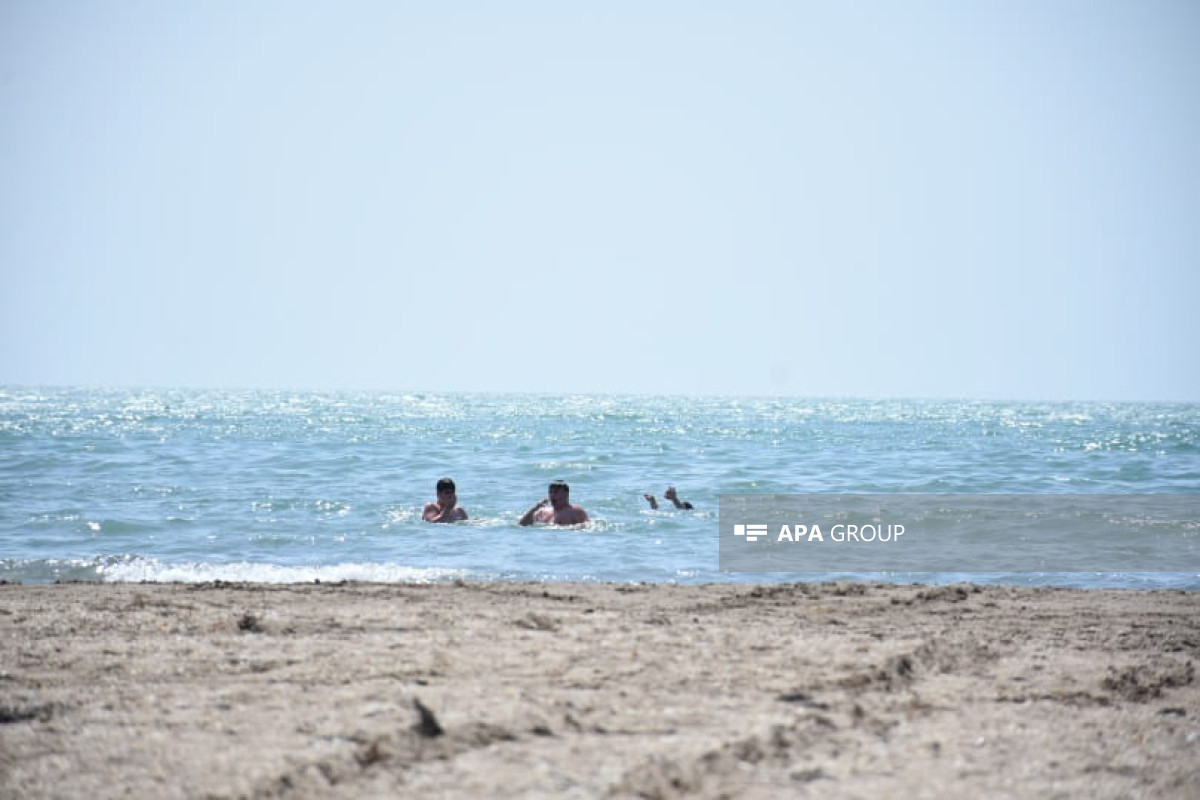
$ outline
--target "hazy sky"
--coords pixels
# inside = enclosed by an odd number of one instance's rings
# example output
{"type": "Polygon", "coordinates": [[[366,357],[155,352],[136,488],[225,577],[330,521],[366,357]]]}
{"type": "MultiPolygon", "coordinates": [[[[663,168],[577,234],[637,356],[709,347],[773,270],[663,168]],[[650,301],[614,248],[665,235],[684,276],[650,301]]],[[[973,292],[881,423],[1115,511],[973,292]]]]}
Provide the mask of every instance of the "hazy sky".
{"type": "Polygon", "coordinates": [[[1192,0],[698,3],[483,3],[3,0],[0,12],[0,384],[46,384],[1083,399],[1200,400],[1200,5],[1192,0]]]}

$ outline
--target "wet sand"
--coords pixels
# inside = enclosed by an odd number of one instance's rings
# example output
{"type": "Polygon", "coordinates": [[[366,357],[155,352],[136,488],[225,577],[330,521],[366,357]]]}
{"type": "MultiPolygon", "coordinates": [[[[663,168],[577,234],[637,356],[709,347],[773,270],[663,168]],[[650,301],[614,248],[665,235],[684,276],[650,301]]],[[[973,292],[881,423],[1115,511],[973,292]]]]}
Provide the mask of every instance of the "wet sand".
{"type": "Polygon", "coordinates": [[[1200,594],[957,586],[943,587],[830,584],[769,587],[470,583],[434,585],[0,585],[0,797],[450,797],[1133,797],[1195,797],[1200,783],[1200,594]]]}

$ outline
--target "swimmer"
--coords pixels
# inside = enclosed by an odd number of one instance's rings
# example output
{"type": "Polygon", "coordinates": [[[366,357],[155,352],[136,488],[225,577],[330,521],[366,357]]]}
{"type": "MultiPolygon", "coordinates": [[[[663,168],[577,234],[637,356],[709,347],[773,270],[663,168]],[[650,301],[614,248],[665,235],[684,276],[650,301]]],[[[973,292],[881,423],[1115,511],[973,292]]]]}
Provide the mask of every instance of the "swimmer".
{"type": "MultiPolygon", "coordinates": [[[[687,501],[681,501],[678,497],[676,489],[671,485],[664,493],[664,498],[671,501],[677,509],[690,510],[694,509],[693,504],[687,501]]],[[[649,502],[651,509],[657,510],[659,506],[656,497],[652,494],[644,494],[644,498],[649,502]]]]}
{"type": "Polygon", "coordinates": [[[548,487],[548,498],[541,499],[523,515],[519,522],[523,527],[537,523],[563,525],[573,525],[589,522],[589,517],[582,507],[569,503],[569,487],[565,481],[555,480],[548,487]]]}
{"type": "Polygon", "coordinates": [[[466,511],[457,505],[456,489],[454,481],[447,477],[439,480],[436,485],[437,500],[426,504],[423,511],[423,520],[429,522],[454,522],[469,519],[466,511]]]}

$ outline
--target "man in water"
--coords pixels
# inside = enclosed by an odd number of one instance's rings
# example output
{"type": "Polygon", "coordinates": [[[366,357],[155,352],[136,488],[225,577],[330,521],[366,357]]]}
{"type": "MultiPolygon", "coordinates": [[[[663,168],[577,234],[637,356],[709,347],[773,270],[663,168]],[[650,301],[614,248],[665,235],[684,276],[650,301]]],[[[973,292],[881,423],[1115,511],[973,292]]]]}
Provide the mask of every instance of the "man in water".
{"type": "Polygon", "coordinates": [[[519,524],[523,526],[539,523],[562,525],[574,525],[588,522],[589,518],[585,510],[579,506],[571,504],[569,498],[569,486],[565,481],[556,480],[549,484],[548,497],[540,500],[520,519],[519,524]]]}
{"type": "Polygon", "coordinates": [[[465,510],[457,506],[456,487],[453,480],[447,477],[439,480],[436,485],[437,500],[426,504],[423,511],[423,519],[428,522],[454,522],[469,519],[465,510]]]}
{"type": "MultiPolygon", "coordinates": [[[[687,501],[681,501],[679,498],[675,488],[671,485],[664,493],[664,498],[671,501],[677,509],[694,510],[693,504],[687,501]]],[[[643,497],[649,502],[651,509],[658,510],[658,504],[657,500],[653,494],[647,494],[643,497]]]]}

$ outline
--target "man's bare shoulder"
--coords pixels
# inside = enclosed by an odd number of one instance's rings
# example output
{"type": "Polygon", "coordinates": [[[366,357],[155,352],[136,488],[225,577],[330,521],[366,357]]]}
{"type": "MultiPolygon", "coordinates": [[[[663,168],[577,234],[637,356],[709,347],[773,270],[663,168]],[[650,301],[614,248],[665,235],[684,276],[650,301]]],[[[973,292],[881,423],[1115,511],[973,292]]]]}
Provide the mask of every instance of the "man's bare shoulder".
{"type": "Polygon", "coordinates": [[[565,509],[556,516],[556,523],[564,525],[569,525],[580,524],[588,522],[589,518],[586,512],[582,507],[573,505],[565,509]]]}

